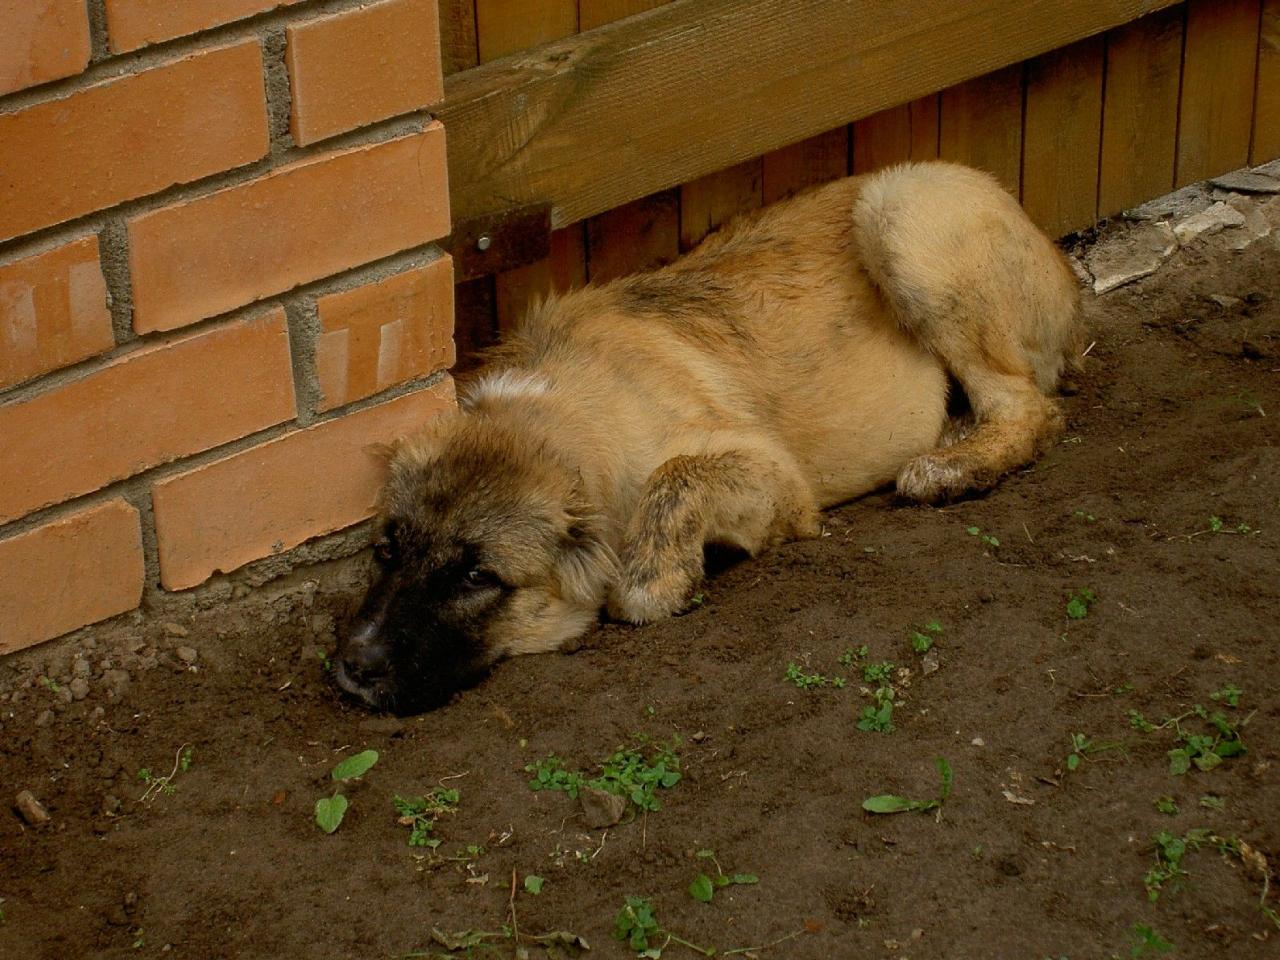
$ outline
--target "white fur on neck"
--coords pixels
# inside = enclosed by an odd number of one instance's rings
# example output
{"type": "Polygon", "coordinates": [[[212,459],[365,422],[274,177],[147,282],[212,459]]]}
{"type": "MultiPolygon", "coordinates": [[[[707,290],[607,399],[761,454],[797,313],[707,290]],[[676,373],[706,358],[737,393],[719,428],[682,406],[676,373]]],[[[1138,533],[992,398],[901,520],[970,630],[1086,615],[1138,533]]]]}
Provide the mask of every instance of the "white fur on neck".
{"type": "Polygon", "coordinates": [[[468,399],[472,404],[483,400],[506,399],[516,399],[541,396],[549,392],[551,385],[543,375],[525,371],[507,369],[484,377],[478,381],[468,390],[468,399]]]}

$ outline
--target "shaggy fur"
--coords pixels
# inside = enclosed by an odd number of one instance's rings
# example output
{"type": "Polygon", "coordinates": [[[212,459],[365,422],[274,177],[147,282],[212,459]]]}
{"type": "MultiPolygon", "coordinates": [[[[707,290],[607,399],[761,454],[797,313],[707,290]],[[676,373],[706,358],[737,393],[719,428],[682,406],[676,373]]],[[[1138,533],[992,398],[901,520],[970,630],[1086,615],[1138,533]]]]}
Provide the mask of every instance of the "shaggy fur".
{"type": "Polygon", "coordinates": [[[991,177],[952,164],[906,165],[820,187],[733,223],[672,266],[551,299],[533,310],[464,390],[460,411],[437,417],[394,449],[382,512],[381,573],[343,649],[339,682],[369,703],[406,712],[434,705],[503,656],[556,649],[589,628],[603,605],[616,618],[640,624],[681,610],[700,586],[705,545],[722,543],[752,554],[788,539],[816,535],[819,511],[893,482],[907,499],[933,503],[991,487],[1004,473],[1029,462],[1060,424],[1054,393],[1062,369],[1082,345],[1076,284],[1063,256],[991,177]],[[948,419],[949,383],[960,383],[970,409],[963,430],[948,419]]]}

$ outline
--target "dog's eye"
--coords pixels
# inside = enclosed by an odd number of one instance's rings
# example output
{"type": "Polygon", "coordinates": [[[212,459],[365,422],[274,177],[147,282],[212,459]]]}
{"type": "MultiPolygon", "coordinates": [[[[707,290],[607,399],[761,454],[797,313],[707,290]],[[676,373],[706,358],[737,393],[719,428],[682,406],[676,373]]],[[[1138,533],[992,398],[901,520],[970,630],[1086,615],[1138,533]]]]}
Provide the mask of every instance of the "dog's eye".
{"type": "Polygon", "coordinates": [[[467,572],[464,582],[468,588],[477,590],[501,586],[501,581],[494,572],[481,568],[473,568],[467,572]]]}
{"type": "Polygon", "coordinates": [[[394,545],[389,538],[383,537],[374,544],[374,553],[377,560],[382,563],[390,563],[394,558],[394,545]]]}

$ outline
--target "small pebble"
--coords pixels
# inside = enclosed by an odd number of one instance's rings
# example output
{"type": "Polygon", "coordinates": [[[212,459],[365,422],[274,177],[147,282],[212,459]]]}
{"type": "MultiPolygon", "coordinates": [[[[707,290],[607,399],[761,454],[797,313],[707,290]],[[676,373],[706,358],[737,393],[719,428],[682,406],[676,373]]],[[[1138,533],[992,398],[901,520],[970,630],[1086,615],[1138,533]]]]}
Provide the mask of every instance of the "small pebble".
{"type": "Polygon", "coordinates": [[[77,677],[70,682],[69,689],[73,698],[78,701],[83,699],[88,695],[90,688],[89,682],[83,677],[77,677]]]}
{"type": "Polygon", "coordinates": [[[185,627],[172,622],[166,622],[162,624],[162,628],[167,635],[180,638],[187,637],[190,631],[185,627]]]}
{"type": "Polygon", "coordinates": [[[49,709],[44,709],[36,718],[34,722],[37,727],[44,727],[50,725],[53,721],[55,717],[53,711],[49,709]]]}
{"type": "Polygon", "coordinates": [[[23,790],[16,795],[14,804],[19,813],[27,824],[34,827],[41,827],[46,825],[50,822],[51,818],[45,807],[35,797],[30,790],[23,790]]]}
{"type": "Polygon", "coordinates": [[[88,660],[78,657],[73,661],[72,668],[72,672],[75,677],[84,678],[88,678],[92,672],[92,666],[88,660]]]}
{"type": "Polygon", "coordinates": [[[182,646],[177,648],[175,652],[177,657],[185,663],[190,664],[195,662],[198,657],[198,653],[194,648],[187,646],[182,646]]]}

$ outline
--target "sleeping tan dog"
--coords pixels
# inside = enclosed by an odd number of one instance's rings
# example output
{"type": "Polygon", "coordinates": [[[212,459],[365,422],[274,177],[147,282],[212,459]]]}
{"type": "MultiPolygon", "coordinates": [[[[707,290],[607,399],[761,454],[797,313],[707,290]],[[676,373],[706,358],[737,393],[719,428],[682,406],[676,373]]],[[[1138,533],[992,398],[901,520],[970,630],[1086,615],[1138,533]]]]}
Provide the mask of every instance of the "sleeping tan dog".
{"type": "Polygon", "coordinates": [[[642,624],[681,611],[701,585],[704,545],[723,544],[753,554],[785,540],[817,535],[820,510],[893,483],[904,498],[936,503],[993,486],[1003,474],[1030,461],[1061,424],[1054,393],[1065,362],[1078,355],[1082,340],[1076,283],[1062,255],[991,177],[959,166],[929,162],[828,184],[736,221],[670,267],[570,293],[536,307],[464,389],[459,411],[439,416],[393,448],[375,552],[380,571],[339,653],[338,684],[371,706],[408,714],[437,705],[507,655],[554,650],[591,628],[603,606],[614,618],[642,624]],[[948,418],[949,389],[958,383],[969,406],[964,420],[948,418]]]}

